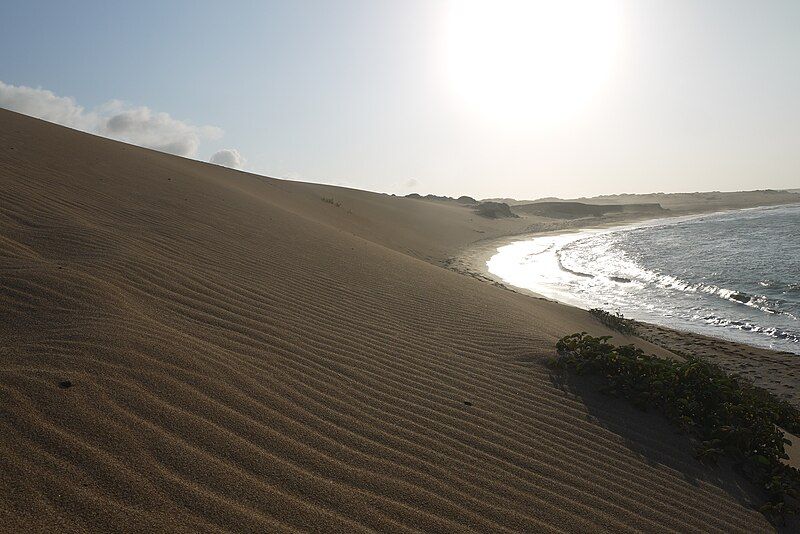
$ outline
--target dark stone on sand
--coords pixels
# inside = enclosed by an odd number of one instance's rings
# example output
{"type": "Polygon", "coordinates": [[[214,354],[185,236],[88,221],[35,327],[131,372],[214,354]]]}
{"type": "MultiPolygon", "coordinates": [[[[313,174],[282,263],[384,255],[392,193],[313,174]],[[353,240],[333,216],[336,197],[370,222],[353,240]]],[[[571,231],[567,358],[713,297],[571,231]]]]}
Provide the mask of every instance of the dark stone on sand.
{"type": "Polygon", "coordinates": [[[72,382],[69,380],[64,380],[59,383],[59,387],[63,389],[67,389],[73,386],[72,382]]]}

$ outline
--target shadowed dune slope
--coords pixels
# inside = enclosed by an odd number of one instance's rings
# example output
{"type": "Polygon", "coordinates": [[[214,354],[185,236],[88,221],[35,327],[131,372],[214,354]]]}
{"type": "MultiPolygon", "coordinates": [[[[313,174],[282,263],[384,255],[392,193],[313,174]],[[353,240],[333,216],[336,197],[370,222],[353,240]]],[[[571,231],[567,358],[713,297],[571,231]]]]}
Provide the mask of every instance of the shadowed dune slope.
{"type": "Polygon", "coordinates": [[[338,188],[273,180],[132,147],[0,110],[0,525],[9,530],[73,530],[254,531],[295,530],[486,531],[686,530],[729,532],[770,528],[748,503],[755,497],[728,471],[703,467],[694,460],[685,441],[659,419],[593,393],[596,385],[558,383],[544,364],[559,336],[577,330],[604,331],[584,312],[499,289],[431,264],[453,250],[478,238],[510,232],[521,222],[477,220],[469,209],[338,188]],[[319,200],[335,196],[340,207],[319,200]]]}

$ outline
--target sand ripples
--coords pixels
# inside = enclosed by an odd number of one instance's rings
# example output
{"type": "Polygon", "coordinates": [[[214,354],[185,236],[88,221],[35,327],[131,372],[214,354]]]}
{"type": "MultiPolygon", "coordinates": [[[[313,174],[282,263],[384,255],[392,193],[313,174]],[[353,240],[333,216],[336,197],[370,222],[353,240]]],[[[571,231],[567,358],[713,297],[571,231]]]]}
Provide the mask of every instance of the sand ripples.
{"type": "MultiPolygon", "coordinates": [[[[0,214],[0,302],[2,306],[0,390],[0,516],[11,526],[37,529],[176,530],[505,531],[667,530],[733,531],[765,528],[762,518],[746,506],[747,492],[736,487],[736,479],[699,467],[678,437],[655,419],[556,382],[542,363],[558,335],[574,327],[577,315],[455,274],[344,231],[312,209],[328,209],[307,186],[276,186],[235,172],[167,157],[4,113],[0,137],[16,151],[0,153],[3,186],[0,214]],[[57,387],[66,378],[73,387],[57,387]]],[[[365,193],[364,209],[380,206],[380,197],[365,193]]]]}

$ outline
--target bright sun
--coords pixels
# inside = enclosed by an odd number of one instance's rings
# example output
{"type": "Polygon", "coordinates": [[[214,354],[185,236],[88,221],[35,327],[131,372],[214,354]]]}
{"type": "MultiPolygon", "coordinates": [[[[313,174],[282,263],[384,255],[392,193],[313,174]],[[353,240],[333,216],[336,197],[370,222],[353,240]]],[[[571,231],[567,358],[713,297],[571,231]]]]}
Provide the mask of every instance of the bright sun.
{"type": "Polygon", "coordinates": [[[583,110],[603,87],[610,76],[621,44],[621,8],[618,0],[451,0],[447,22],[446,61],[450,82],[465,105],[489,118],[510,125],[549,124],[563,122],[583,110]]]}

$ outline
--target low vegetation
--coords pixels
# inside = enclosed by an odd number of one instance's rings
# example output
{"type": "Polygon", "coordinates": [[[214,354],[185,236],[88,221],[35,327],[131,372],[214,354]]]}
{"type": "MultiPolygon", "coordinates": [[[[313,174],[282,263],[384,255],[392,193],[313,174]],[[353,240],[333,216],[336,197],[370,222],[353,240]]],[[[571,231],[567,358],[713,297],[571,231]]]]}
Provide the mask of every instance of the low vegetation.
{"type": "Polygon", "coordinates": [[[337,201],[332,197],[322,197],[321,200],[326,203],[328,203],[335,206],[335,207],[339,207],[341,206],[341,202],[337,201]]]}
{"type": "Polygon", "coordinates": [[[518,218],[518,215],[514,214],[507,204],[498,202],[482,202],[474,207],[475,212],[480,216],[492,219],[505,218],[518,218]]]}
{"type": "Polygon", "coordinates": [[[719,367],[689,356],[685,361],[667,360],[648,355],[631,345],[616,347],[608,342],[611,336],[593,337],[581,332],[562,338],[557,345],[559,356],[556,367],[584,374],[602,375],[607,381],[603,393],[627,399],[640,409],[657,409],[681,430],[687,432],[696,444],[696,454],[699,459],[712,462],[723,456],[729,458],[737,469],[765,492],[766,502],[759,510],[772,520],[785,519],[786,514],[796,514],[800,509],[800,471],[787,465],[785,447],[788,442],[782,429],[800,435],[800,415],[794,407],[741,378],[726,375],[719,367]]]}
{"type": "Polygon", "coordinates": [[[636,328],[634,320],[627,319],[619,312],[611,313],[600,308],[593,308],[588,311],[603,324],[609,328],[625,335],[636,335],[636,328]]]}

